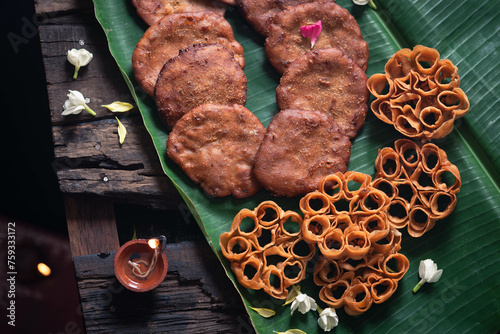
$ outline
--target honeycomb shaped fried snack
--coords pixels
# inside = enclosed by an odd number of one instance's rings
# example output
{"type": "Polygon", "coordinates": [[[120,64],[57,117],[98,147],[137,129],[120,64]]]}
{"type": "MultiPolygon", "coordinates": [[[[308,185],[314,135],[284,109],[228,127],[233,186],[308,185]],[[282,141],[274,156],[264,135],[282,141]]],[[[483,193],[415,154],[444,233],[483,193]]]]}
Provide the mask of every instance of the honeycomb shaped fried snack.
{"type": "Polygon", "coordinates": [[[403,49],[394,54],[385,65],[385,73],[374,74],[367,80],[367,87],[375,98],[371,105],[371,109],[378,118],[386,123],[391,124],[401,133],[408,137],[425,141],[442,138],[449,134],[453,129],[455,119],[462,117],[468,112],[470,104],[466,95],[459,87],[460,81],[457,68],[449,59],[441,59],[437,50],[420,45],[416,45],[413,50],[403,49]]]}
{"type": "Polygon", "coordinates": [[[304,240],[317,246],[321,255],[314,268],[313,278],[316,284],[321,287],[319,298],[330,307],[337,308],[344,307],[347,314],[354,315],[361,314],[370,308],[373,303],[381,303],[390,297],[396,289],[398,282],[408,270],[409,262],[406,257],[398,252],[401,247],[401,233],[389,224],[386,213],[391,199],[382,191],[372,186],[372,178],[366,174],[354,172],[332,174],[322,179],[317,190],[306,195],[300,200],[300,208],[304,216],[302,227],[302,236],[304,240]]]}
{"type": "Polygon", "coordinates": [[[319,249],[314,268],[313,277],[315,284],[321,287],[319,298],[329,306],[336,308],[343,307],[349,315],[358,315],[369,309],[373,303],[380,303],[388,299],[395,291],[400,280],[408,270],[409,260],[398,252],[401,248],[401,233],[388,223],[387,214],[391,199],[384,191],[373,187],[371,175],[355,172],[337,173],[326,176],[321,180],[317,191],[310,192],[300,199],[299,207],[304,217],[294,211],[284,211],[273,201],[264,201],[253,210],[243,209],[235,216],[229,232],[222,233],[219,240],[223,255],[231,262],[231,267],[241,285],[249,289],[262,290],[275,298],[284,299],[289,295],[287,288],[298,283],[304,278],[307,264],[319,249]],[[295,228],[290,228],[290,223],[295,224],[295,228]]]}
{"type": "Polygon", "coordinates": [[[402,254],[397,252],[401,238],[401,233],[391,227],[391,235],[387,253],[380,253],[376,248],[372,248],[362,259],[356,260],[346,257],[336,260],[327,259],[325,256],[321,255],[314,268],[314,281],[317,285],[322,287],[319,294],[320,299],[329,306],[335,308],[343,308],[350,315],[358,315],[368,310],[373,303],[378,304],[388,299],[396,290],[400,279],[404,276],[409,267],[409,260],[402,254]]]}
{"type": "Polygon", "coordinates": [[[322,254],[315,265],[313,275],[315,284],[322,287],[319,294],[320,299],[329,306],[335,308],[343,307],[348,315],[358,315],[368,310],[373,303],[378,304],[388,299],[396,291],[399,281],[409,269],[409,261],[403,254],[396,252],[400,249],[401,233],[391,226],[389,234],[383,244],[389,246],[382,249],[373,247],[362,257],[356,260],[348,256],[335,260],[327,258],[322,254]]]}
{"type": "Polygon", "coordinates": [[[408,139],[400,139],[395,142],[394,148],[385,147],[379,151],[375,163],[376,174],[372,186],[382,191],[390,198],[391,202],[387,212],[388,220],[392,226],[399,229],[406,227],[410,235],[414,237],[419,237],[432,228],[438,220],[445,218],[454,210],[457,201],[456,194],[460,191],[461,180],[458,168],[449,161],[444,150],[432,143],[420,144],[408,139]]]}
{"type": "Polygon", "coordinates": [[[284,300],[288,294],[287,288],[300,282],[305,276],[307,263],[314,255],[316,250],[314,245],[306,243],[302,237],[301,228],[303,219],[298,213],[291,211],[285,211],[272,201],[266,201],[259,204],[254,210],[242,209],[234,218],[229,232],[221,233],[219,241],[223,255],[231,262],[231,267],[241,285],[250,289],[257,290],[261,289],[273,297],[284,300]]]}

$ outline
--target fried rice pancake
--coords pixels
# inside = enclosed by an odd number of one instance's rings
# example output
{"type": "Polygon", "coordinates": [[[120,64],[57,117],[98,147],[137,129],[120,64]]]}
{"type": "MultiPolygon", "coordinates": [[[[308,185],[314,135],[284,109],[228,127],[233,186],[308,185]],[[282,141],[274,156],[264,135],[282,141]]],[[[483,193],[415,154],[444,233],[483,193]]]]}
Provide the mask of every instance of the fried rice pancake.
{"type": "Polygon", "coordinates": [[[238,104],[245,105],[247,94],[247,79],[242,68],[234,58],[233,53],[221,44],[198,44],[182,51],[175,57],[169,60],[163,67],[159,75],[155,88],[155,100],[160,118],[170,130],[181,116],[190,110],[205,103],[228,105],[238,104]]]}
{"type": "Polygon", "coordinates": [[[133,5],[136,9],[139,16],[150,26],[167,15],[174,13],[210,11],[223,16],[226,9],[224,5],[214,0],[131,0],[133,5]]]}
{"type": "Polygon", "coordinates": [[[166,62],[170,59],[178,55],[180,50],[183,50],[193,45],[201,43],[208,43],[206,44],[218,43],[223,45],[233,52],[235,58],[242,68],[245,64],[243,48],[235,39],[231,25],[224,18],[217,14],[210,12],[196,12],[192,13],[176,13],[168,15],[148,28],[137,44],[132,57],[132,62],[134,74],[137,81],[147,94],[154,96],[154,89],[159,73],[166,62]]]}
{"type": "Polygon", "coordinates": [[[175,163],[179,165],[192,181],[200,185],[210,196],[221,197],[232,195],[236,198],[245,198],[254,194],[261,188],[253,173],[254,157],[267,130],[253,113],[241,105],[226,106],[211,104],[204,104],[189,111],[178,121],[167,139],[167,154],[175,163]]]}
{"type": "Polygon", "coordinates": [[[279,1],[273,0],[239,0],[239,8],[240,12],[247,22],[253,27],[256,32],[265,37],[267,34],[273,16],[288,6],[291,6],[311,2],[318,2],[318,0],[283,0],[279,1]]]}
{"type": "Polygon", "coordinates": [[[289,197],[308,193],[317,189],[319,182],[324,176],[337,172],[346,172],[350,156],[351,143],[340,128],[328,114],[320,111],[290,109],[279,112],[271,121],[264,138],[255,158],[254,172],[260,184],[276,196],[285,196],[289,197]]]}
{"type": "Polygon", "coordinates": [[[366,86],[367,78],[366,73],[342,52],[338,49],[330,48],[309,52],[292,63],[282,77],[276,91],[276,100],[280,110],[289,109],[316,110],[325,112],[332,116],[338,125],[349,138],[354,138],[364,123],[368,107],[369,93],[366,86]]]}
{"type": "Polygon", "coordinates": [[[233,6],[237,6],[238,4],[238,0],[219,0],[219,2],[220,2],[227,5],[233,6]]]}
{"type": "Polygon", "coordinates": [[[333,2],[323,2],[319,3],[308,3],[288,7],[274,16],[265,44],[266,55],[273,66],[281,75],[295,59],[308,52],[325,48],[338,48],[356,63],[365,72],[367,67],[369,55],[368,46],[354,17],[345,9],[333,2]],[[322,30],[312,50],[310,39],[301,35],[300,27],[315,24],[320,19],[322,23],[322,30]]]}

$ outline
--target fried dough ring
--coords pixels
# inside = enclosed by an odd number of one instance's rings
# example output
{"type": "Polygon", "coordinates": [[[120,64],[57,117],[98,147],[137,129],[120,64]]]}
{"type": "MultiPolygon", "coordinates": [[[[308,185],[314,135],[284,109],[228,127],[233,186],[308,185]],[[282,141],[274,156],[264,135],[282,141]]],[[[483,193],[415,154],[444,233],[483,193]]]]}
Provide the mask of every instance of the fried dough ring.
{"type": "Polygon", "coordinates": [[[344,309],[346,313],[352,316],[358,315],[363,313],[367,311],[371,306],[373,302],[373,298],[367,285],[361,282],[352,285],[344,299],[344,309]],[[363,299],[358,301],[360,295],[363,299]]]}
{"type": "Polygon", "coordinates": [[[324,257],[320,256],[314,268],[313,274],[313,278],[316,285],[320,286],[324,286],[328,284],[336,282],[343,274],[343,270],[338,265],[337,261],[331,261],[324,257]]]}
{"type": "Polygon", "coordinates": [[[300,199],[299,205],[301,210],[304,214],[309,215],[328,214],[330,211],[330,201],[327,195],[326,195],[318,191],[314,191],[307,194],[300,199]],[[321,206],[317,206],[319,200],[321,202],[321,206]],[[317,208],[313,208],[314,205],[317,208]]]}

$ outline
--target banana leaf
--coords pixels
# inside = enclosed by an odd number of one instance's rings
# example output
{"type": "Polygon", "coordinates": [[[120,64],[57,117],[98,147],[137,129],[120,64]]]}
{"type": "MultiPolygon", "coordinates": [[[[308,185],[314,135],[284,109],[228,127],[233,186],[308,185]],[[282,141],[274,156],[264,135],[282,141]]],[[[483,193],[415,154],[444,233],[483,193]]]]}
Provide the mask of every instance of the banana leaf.
{"type": "MultiPolygon", "coordinates": [[[[370,48],[368,75],[383,72],[384,64],[399,49],[420,44],[437,49],[443,58],[449,58],[459,69],[461,87],[468,95],[471,105],[469,113],[457,121],[451,134],[435,143],[447,152],[450,161],[459,168],[463,180],[457,206],[450,216],[438,222],[433,229],[420,238],[412,238],[404,232],[401,252],[410,260],[410,268],[392,297],[382,304],[372,306],[367,312],[351,318],[342,310],[337,311],[340,321],[335,333],[404,333],[448,333],[493,333],[500,329],[500,115],[499,105],[500,87],[495,76],[500,73],[500,2],[496,0],[474,1],[461,0],[453,1],[381,0],[376,2],[378,9],[355,5],[350,0],[338,0],[338,4],[350,11],[357,20],[370,48]],[[418,281],[419,260],[432,258],[444,272],[439,282],[424,285],[415,295],[411,290],[418,281]]],[[[96,16],[108,39],[109,49],[117,63],[141,113],[145,126],[150,134],[165,173],[173,182],[191,210],[212,249],[219,258],[234,286],[234,292],[240,294],[250,316],[251,324],[240,322],[239,331],[264,333],[283,332],[294,327],[310,334],[323,332],[317,324],[317,312],[290,315],[290,307],[262,292],[248,290],[239,285],[221,251],[218,242],[219,235],[228,230],[234,216],[242,208],[254,208],[262,201],[272,199],[285,209],[298,211],[298,198],[273,198],[265,190],[245,200],[210,197],[188,179],[180,169],[167,158],[165,144],[168,134],[157,117],[154,101],[143,92],[134,79],[131,62],[132,51],[147,27],[137,15],[129,0],[94,0],[96,16]],[[270,318],[262,318],[250,307],[275,309],[276,315],[270,318]]],[[[274,90],[279,82],[279,77],[266,59],[263,47],[264,42],[243,19],[235,7],[229,7],[226,16],[245,52],[248,87],[247,108],[255,113],[266,127],[277,110],[274,90]]],[[[354,141],[348,170],[374,175],[374,159],[379,148],[392,145],[401,135],[369,112],[365,125],[354,141]]],[[[302,291],[320,301],[309,270],[306,279],[301,283],[302,291]]]]}

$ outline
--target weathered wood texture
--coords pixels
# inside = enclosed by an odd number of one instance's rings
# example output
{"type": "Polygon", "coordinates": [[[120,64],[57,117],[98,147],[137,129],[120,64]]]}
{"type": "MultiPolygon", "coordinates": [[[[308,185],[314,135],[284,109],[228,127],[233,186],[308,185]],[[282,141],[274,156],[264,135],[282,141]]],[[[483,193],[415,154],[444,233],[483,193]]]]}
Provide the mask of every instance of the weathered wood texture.
{"type": "Polygon", "coordinates": [[[100,106],[117,100],[133,103],[133,99],[108,49],[105,36],[94,15],[92,0],[35,0],[36,10],[50,105],[55,157],[54,167],[57,172],[60,188],[64,194],[69,231],[86,330],[90,333],[254,333],[242,302],[213,252],[205,241],[168,244],[169,271],[165,281],[157,288],[147,293],[134,293],[123,288],[113,275],[113,253],[92,254],[117,250],[119,246],[113,204],[135,204],[155,209],[184,211],[185,205],[169,179],[164,175],[150,137],[136,108],[124,114],[115,114],[100,106]],[[77,90],[90,99],[89,105],[97,114],[96,118],[83,111],[80,115],[61,116],[68,89],[77,90]],[[76,80],[72,79],[73,69],[66,57],[67,49],[83,47],[94,53],[94,58],[88,66],[82,68],[76,80]],[[118,143],[116,115],[127,128],[127,135],[124,145],[118,143]]]}
{"type": "Polygon", "coordinates": [[[120,247],[113,205],[108,202],[102,201],[94,201],[82,198],[77,198],[67,195],[64,200],[65,200],[66,215],[71,251],[73,257],[98,253],[117,249],[120,247]],[[102,236],[100,238],[88,236],[102,236]]]}
{"type": "Polygon", "coordinates": [[[242,333],[253,333],[248,317],[244,311],[240,300],[228,288],[231,284],[222,267],[205,242],[184,242],[175,244],[168,244],[166,250],[169,266],[167,277],[156,289],[143,293],[135,293],[124,288],[114,276],[113,267],[114,252],[103,254],[78,257],[74,259],[87,333],[242,333]]]}
{"type": "Polygon", "coordinates": [[[126,113],[115,114],[100,106],[115,101],[134,102],[117,66],[109,52],[105,35],[94,16],[92,0],[73,1],[51,0],[39,0],[35,2],[45,71],[53,131],[55,158],[54,167],[57,173],[61,191],[68,194],[93,196],[114,202],[137,204],[159,209],[176,209],[182,200],[176,189],[162,170],[151,139],[144,126],[137,107],[126,113]],[[89,106],[97,113],[96,118],[84,111],[78,115],[62,116],[63,106],[69,89],[80,91],[85,97],[90,98],[89,106]],[[81,67],[77,80],[72,79],[74,67],[67,61],[66,55],[68,50],[74,48],[86,48],[95,55],[87,67],[81,67]],[[121,146],[118,141],[117,124],[116,115],[127,129],[127,138],[121,146]]]}

